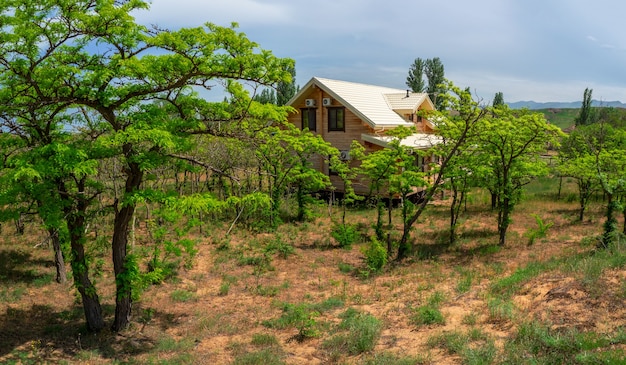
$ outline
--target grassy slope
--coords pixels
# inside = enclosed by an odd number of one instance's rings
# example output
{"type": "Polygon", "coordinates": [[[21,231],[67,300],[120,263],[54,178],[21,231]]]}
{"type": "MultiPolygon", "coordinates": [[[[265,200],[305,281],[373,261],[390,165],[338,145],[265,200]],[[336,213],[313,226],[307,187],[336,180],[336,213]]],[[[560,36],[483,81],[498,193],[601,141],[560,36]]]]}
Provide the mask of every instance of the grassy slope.
{"type": "MultiPolygon", "coordinates": [[[[364,241],[348,249],[333,248],[329,237],[330,225],[326,208],[320,207],[316,220],[298,225],[286,224],[275,234],[256,234],[240,229],[229,240],[220,236],[226,226],[216,224],[199,235],[199,254],[191,269],[181,271],[178,277],[148,290],[134,308],[134,325],[120,336],[106,331],[97,335],[84,333],[82,313],[70,287],[60,287],[52,281],[51,250],[34,247],[45,232],[36,231],[25,237],[14,236],[10,227],[5,226],[0,245],[0,363],[135,364],[317,364],[336,363],[359,364],[570,363],[620,363],[626,348],[626,253],[595,254],[592,237],[601,231],[603,201],[594,200],[584,223],[576,222],[576,202],[570,198],[576,188],[566,180],[561,199],[555,197],[556,181],[544,179],[531,185],[524,202],[516,209],[506,248],[496,247],[495,215],[490,210],[487,194],[472,193],[460,230],[462,238],[452,247],[445,240],[447,213],[445,202],[434,204],[417,226],[415,255],[401,265],[391,265],[379,274],[367,274],[363,262],[364,241]],[[529,246],[528,233],[538,228],[535,214],[550,228],[529,246]],[[293,255],[286,246],[295,248],[293,255]]],[[[112,321],[114,297],[110,268],[105,265],[96,280],[108,321],[112,321]]],[[[358,223],[360,232],[371,236],[372,210],[348,211],[348,221],[358,223]]],[[[106,250],[100,250],[101,258],[108,261],[106,250]]]]}
{"type": "Polygon", "coordinates": [[[548,121],[553,124],[563,129],[567,128],[574,125],[574,121],[577,116],[579,112],[579,109],[538,109],[537,112],[543,113],[548,121]]]}

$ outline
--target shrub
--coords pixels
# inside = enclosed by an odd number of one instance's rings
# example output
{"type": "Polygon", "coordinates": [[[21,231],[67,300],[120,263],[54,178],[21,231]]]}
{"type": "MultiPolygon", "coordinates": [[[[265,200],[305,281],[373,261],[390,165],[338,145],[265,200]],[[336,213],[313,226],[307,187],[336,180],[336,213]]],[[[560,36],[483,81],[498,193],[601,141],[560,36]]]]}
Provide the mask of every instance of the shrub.
{"type": "Polygon", "coordinates": [[[362,250],[362,251],[365,256],[365,261],[367,266],[369,270],[376,272],[381,270],[387,263],[387,250],[377,239],[373,238],[367,247],[362,250]]]}
{"type": "Polygon", "coordinates": [[[347,224],[335,224],[332,229],[331,235],[338,243],[340,247],[345,248],[349,248],[357,241],[359,237],[359,233],[356,226],[347,224]]]}

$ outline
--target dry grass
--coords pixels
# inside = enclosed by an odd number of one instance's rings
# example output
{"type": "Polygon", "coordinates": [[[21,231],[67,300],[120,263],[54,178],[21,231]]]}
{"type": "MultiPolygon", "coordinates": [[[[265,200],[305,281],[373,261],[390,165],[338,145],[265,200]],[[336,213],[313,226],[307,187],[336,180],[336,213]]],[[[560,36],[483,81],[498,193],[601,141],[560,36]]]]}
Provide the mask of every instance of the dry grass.
{"type": "MultiPolygon", "coordinates": [[[[506,248],[496,248],[495,215],[489,209],[486,195],[474,194],[461,223],[459,242],[453,246],[446,244],[446,200],[436,203],[420,221],[415,232],[415,255],[400,264],[392,263],[376,275],[367,275],[359,242],[349,250],[332,247],[329,218],[324,216],[303,224],[282,226],[279,230],[283,243],[295,246],[294,254],[272,253],[268,264],[260,269],[258,261],[240,259],[262,251],[270,236],[239,231],[229,238],[227,248],[218,228],[210,232],[212,238],[202,238],[193,267],[180,272],[177,278],[148,289],[134,308],[134,322],[130,329],[118,335],[105,331],[98,334],[85,333],[81,309],[70,286],[61,286],[47,279],[53,274],[51,249],[32,248],[44,235],[35,230],[20,238],[5,226],[0,245],[0,363],[178,364],[283,363],[291,364],[360,363],[412,363],[457,364],[471,362],[471,356],[483,356],[487,363],[505,360],[508,346],[523,321],[533,319],[555,330],[570,329],[617,336],[626,324],[626,269],[618,263],[594,274],[594,262],[583,262],[593,247],[581,245],[583,238],[601,233],[601,202],[593,202],[585,222],[576,222],[576,202],[557,201],[540,186],[516,209],[506,248]],[[330,351],[329,339],[338,337],[343,313],[351,308],[379,320],[382,326],[373,349],[357,353],[330,351]],[[534,214],[554,225],[530,247],[526,233],[537,225],[534,214]],[[441,312],[444,321],[415,322],[416,309],[431,305],[441,312]],[[513,277],[511,293],[503,296],[498,279],[513,277]],[[285,317],[281,326],[267,325],[285,317]],[[474,351],[477,345],[490,351],[474,351]],[[538,274],[529,272],[536,267],[538,274]]],[[[111,270],[106,267],[96,284],[110,322],[114,304],[111,270]]],[[[349,211],[349,219],[371,234],[372,211],[349,211]]],[[[622,341],[612,346],[624,350],[622,341]]]]}

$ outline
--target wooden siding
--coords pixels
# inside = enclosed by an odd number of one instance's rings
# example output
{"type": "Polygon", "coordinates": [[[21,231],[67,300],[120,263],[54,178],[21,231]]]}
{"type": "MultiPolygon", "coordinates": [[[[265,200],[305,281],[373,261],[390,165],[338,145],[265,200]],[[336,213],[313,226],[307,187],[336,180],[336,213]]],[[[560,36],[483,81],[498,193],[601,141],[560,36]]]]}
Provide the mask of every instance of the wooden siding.
{"type": "MultiPolygon", "coordinates": [[[[299,128],[302,128],[302,120],[301,109],[307,108],[305,100],[310,99],[315,100],[316,117],[316,129],[315,133],[321,135],[323,139],[327,141],[340,150],[349,150],[353,140],[356,140],[365,146],[366,153],[370,153],[384,148],[377,145],[362,141],[361,134],[382,134],[380,130],[378,133],[347,108],[344,109],[344,121],[345,131],[329,131],[328,126],[328,107],[323,105],[323,99],[332,97],[316,86],[314,86],[311,91],[303,98],[301,103],[296,105],[292,105],[296,111],[288,116],[288,121],[299,128]]],[[[364,195],[369,194],[369,185],[363,177],[358,177],[353,183],[354,190],[357,194],[364,195]]],[[[319,156],[312,159],[313,166],[329,176],[329,170],[328,165],[324,162],[327,157],[323,156],[319,156]]],[[[330,175],[330,179],[336,191],[343,192],[343,183],[338,176],[330,175]]],[[[422,123],[419,117],[416,122],[416,126],[419,131],[423,133],[433,133],[432,129],[428,127],[426,123],[422,123]]],[[[339,107],[343,106],[336,100],[332,100],[330,107],[339,107]]],[[[354,165],[359,162],[353,162],[354,165]]]]}

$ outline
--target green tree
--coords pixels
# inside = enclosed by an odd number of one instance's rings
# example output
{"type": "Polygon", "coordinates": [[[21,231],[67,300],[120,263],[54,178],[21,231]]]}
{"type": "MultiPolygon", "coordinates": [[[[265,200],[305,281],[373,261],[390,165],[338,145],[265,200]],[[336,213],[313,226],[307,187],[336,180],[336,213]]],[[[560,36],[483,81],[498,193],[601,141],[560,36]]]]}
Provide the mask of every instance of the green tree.
{"type": "Polygon", "coordinates": [[[504,105],[504,97],[502,92],[497,92],[494,97],[492,104],[493,107],[498,107],[504,105]]]}
{"type": "Polygon", "coordinates": [[[592,105],[592,89],[586,88],[584,92],[584,95],[581,107],[578,115],[575,119],[575,125],[578,126],[586,125],[590,124],[594,122],[594,111],[592,105]]]}
{"type": "Polygon", "coordinates": [[[276,104],[276,95],[273,89],[268,88],[264,88],[261,92],[261,93],[254,96],[253,100],[263,104],[276,104]]]}
{"type": "Polygon", "coordinates": [[[440,95],[443,109],[451,108],[458,111],[454,113],[438,111],[426,116],[437,121],[437,134],[442,138],[442,142],[437,144],[428,152],[438,157],[439,164],[432,164],[429,171],[430,177],[424,180],[427,184],[421,202],[407,215],[398,249],[397,260],[401,260],[406,257],[411,247],[409,238],[413,226],[424,211],[436,192],[440,190],[444,179],[451,168],[453,161],[461,149],[473,148],[473,137],[479,133],[478,124],[485,117],[487,110],[479,106],[477,102],[473,101],[470,93],[455,86],[451,82],[447,81],[441,85],[447,91],[440,95]]]}
{"type": "Polygon", "coordinates": [[[579,209],[579,220],[583,221],[585,212],[590,199],[594,192],[600,188],[596,166],[596,159],[592,152],[593,150],[593,141],[598,140],[592,136],[594,129],[587,126],[582,126],[577,128],[563,139],[559,152],[559,164],[556,169],[561,176],[565,176],[573,178],[576,182],[578,191],[579,209]]]}
{"type": "Polygon", "coordinates": [[[409,68],[409,73],[407,77],[406,84],[413,92],[418,93],[426,92],[427,87],[426,83],[424,79],[425,66],[425,62],[420,58],[416,58],[409,68]]]}
{"type": "Polygon", "coordinates": [[[483,119],[480,126],[481,132],[478,138],[479,144],[487,169],[483,170],[484,178],[493,181],[490,187],[497,198],[499,245],[504,245],[506,241],[506,234],[511,221],[511,214],[515,206],[521,198],[522,188],[536,177],[547,174],[548,170],[547,164],[541,159],[541,153],[545,152],[550,145],[557,146],[562,133],[559,128],[548,123],[541,113],[533,113],[527,110],[514,111],[506,107],[500,107],[492,110],[492,117],[483,119]]]}
{"type": "Polygon", "coordinates": [[[416,58],[410,66],[408,75],[406,80],[406,84],[413,92],[420,93],[428,93],[433,100],[437,109],[441,109],[444,105],[444,101],[439,98],[439,95],[445,93],[445,76],[444,65],[438,57],[424,60],[420,58],[416,58]]]}
{"type": "MultiPolygon", "coordinates": [[[[148,2],[137,0],[81,0],[75,1],[45,0],[36,3],[16,0],[3,2],[0,6],[1,41],[0,60],[2,97],[1,103],[9,112],[24,108],[36,111],[44,107],[57,108],[69,116],[79,107],[99,114],[102,132],[92,144],[121,162],[124,181],[122,195],[113,205],[114,219],[111,247],[116,286],[116,306],[113,330],[118,331],[126,327],[130,320],[133,296],[133,285],[138,273],[137,260],[129,251],[128,239],[135,208],[147,195],[142,190],[146,172],[191,148],[189,135],[199,133],[222,135],[237,133],[254,127],[249,121],[258,121],[270,116],[284,118],[286,113],[275,113],[272,106],[251,103],[242,86],[229,80],[238,80],[267,85],[289,80],[288,68],[293,66],[293,61],[274,57],[270,52],[263,50],[234,29],[207,24],[203,27],[181,29],[176,31],[149,29],[136,23],[131,14],[136,10],[148,8],[148,2]],[[211,103],[200,98],[191,87],[211,88],[212,80],[226,80],[227,90],[233,95],[228,103],[211,103]]],[[[85,234],[69,227],[85,225],[86,216],[69,214],[66,219],[71,238],[76,235],[77,245],[84,246],[85,234]]],[[[79,211],[90,205],[91,194],[70,194],[60,188],[60,195],[68,195],[69,203],[79,211]]],[[[86,189],[91,171],[84,171],[73,189],[86,189]]],[[[55,118],[51,129],[63,129],[55,118]]],[[[45,143],[59,146],[62,141],[55,139],[45,143]]],[[[89,329],[97,330],[102,327],[97,323],[89,329]]],[[[85,270],[73,265],[73,270],[85,270]]]]}
{"type": "Polygon", "coordinates": [[[296,193],[297,211],[297,220],[304,220],[308,213],[307,206],[310,201],[309,193],[317,191],[330,186],[330,181],[328,175],[324,174],[313,166],[312,159],[326,159],[339,154],[338,150],[325,141],[318,135],[306,130],[300,130],[288,122],[265,129],[257,134],[259,144],[256,152],[262,168],[269,178],[269,189],[272,202],[271,217],[271,225],[276,228],[279,218],[280,204],[289,186],[293,187],[296,193]]]}
{"type": "Polygon", "coordinates": [[[291,77],[289,80],[285,80],[277,82],[276,91],[276,104],[280,106],[286,105],[289,100],[297,93],[298,89],[296,85],[296,73],[295,66],[291,65],[293,66],[288,67],[287,70],[291,77]]]}
{"type": "MultiPolygon", "coordinates": [[[[601,120],[584,128],[583,138],[591,156],[589,165],[594,173],[597,182],[600,186],[607,200],[606,217],[602,239],[599,246],[605,248],[609,247],[615,240],[617,229],[617,220],[614,213],[621,210],[626,218],[626,209],[620,204],[626,194],[625,170],[626,164],[626,130],[614,128],[611,124],[601,120]]],[[[623,230],[626,234],[626,222],[623,230]]]]}
{"type": "Polygon", "coordinates": [[[426,91],[430,96],[434,98],[435,105],[438,110],[442,110],[444,103],[444,101],[438,96],[446,92],[444,82],[445,84],[445,78],[444,65],[438,57],[430,59],[425,60],[425,71],[426,77],[428,81],[428,86],[426,91]]]}

